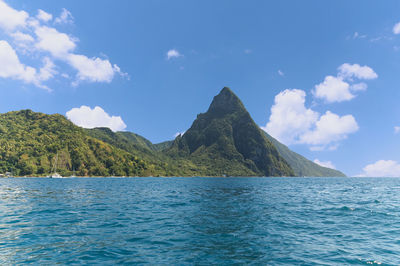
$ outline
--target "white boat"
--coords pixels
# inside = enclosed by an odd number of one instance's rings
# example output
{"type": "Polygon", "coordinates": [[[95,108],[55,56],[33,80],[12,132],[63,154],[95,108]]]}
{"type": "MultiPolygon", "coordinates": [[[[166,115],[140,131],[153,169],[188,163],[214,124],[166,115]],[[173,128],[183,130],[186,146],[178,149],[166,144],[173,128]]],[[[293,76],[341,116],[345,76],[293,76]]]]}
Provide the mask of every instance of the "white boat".
{"type": "Polygon", "coordinates": [[[56,172],[55,172],[47,177],[51,178],[63,178],[61,175],[56,172]]]}
{"type": "Polygon", "coordinates": [[[48,176],[46,177],[51,178],[63,178],[60,174],[56,172],[57,168],[58,157],[58,153],[57,151],[55,162],[53,165],[52,169],[51,170],[52,173],[48,176]],[[54,173],[53,171],[54,169],[54,173]]]}
{"type": "Polygon", "coordinates": [[[75,170],[73,170],[73,174],[69,177],[74,178],[76,177],[75,172],[75,170]]]}

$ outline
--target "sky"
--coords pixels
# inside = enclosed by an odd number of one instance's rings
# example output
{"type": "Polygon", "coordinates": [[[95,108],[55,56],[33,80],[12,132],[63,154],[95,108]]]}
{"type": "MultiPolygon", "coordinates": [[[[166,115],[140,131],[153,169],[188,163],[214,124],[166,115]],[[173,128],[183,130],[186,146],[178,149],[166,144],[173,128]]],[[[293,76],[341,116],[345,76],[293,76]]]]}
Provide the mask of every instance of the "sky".
{"type": "Polygon", "coordinates": [[[95,1],[56,1],[44,0],[30,1],[0,0],[0,112],[27,109],[50,114],[60,113],[79,126],[87,127],[106,126],[115,131],[126,130],[142,135],[154,143],[173,139],[175,135],[188,129],[198,114],[206,111],[213,98],[225,86],[230,87],[240,98],[256,123],[263,129],[296,152],[319,164],[338,169],[351,176],[400,176],[400,20],[400,1],[287,1],[179,0],[95,1]]]}

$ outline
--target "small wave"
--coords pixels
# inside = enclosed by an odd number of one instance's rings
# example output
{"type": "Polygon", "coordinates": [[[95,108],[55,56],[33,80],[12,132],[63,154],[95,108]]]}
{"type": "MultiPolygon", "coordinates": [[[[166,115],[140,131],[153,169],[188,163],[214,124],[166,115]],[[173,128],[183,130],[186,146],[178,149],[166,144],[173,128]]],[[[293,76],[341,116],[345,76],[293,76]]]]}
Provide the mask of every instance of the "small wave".
{"type": "Polygon", "coordinates": [[[340,208],[340,210],[347,211],[353,211],[356,209],[351,207],[345,206],[344,206],[340,208]]]}
{"type": "Polygon", "coordinates": [[[381,265],[382,263],[378,261],[374,260],[375,261],[369,260],[371,261],[366,261],[365,264],[370,265],[381,265]]]}

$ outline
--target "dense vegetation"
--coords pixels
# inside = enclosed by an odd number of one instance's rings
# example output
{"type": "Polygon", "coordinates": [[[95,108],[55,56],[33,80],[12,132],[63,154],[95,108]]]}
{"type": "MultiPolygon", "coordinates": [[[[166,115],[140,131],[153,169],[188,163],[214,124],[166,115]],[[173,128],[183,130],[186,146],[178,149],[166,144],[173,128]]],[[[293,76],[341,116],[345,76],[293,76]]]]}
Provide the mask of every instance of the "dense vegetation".
{"type": "Polygon", "coordinates": [[[155,144],[141,136],[130,132],[114,132],[107,128],[84,129],[77,126],[60,114],[48,115],[25,110],[0,114],[0,173],[11,171],[16,176],[48,176],[57,156],[57,172],[64,176],[68,176],[74,173],[78,176],[294,176],[343,176],[342,172],[322,167],[291,151],[285,146],[261,130],[254,122],[238,97],[229,88],[225,88],[214,99],[206,113],[200,114],[186,133],[172,141],[155,144]]]}
{"type": "Polygon", "coordinates": [[[12,171],[15,176],[40,176],[49,174],[58,152],[57,169],[64,176],[72,174],[74,170],[78,176],[108,176],[112,175],[125,176],[150,175],[154,173],[154,165],[148,163],[140,158],[97,139],[87,135],[83,129],[76,126],[61,115],[47,115],[29,110],[0,114],[0,172],[12,171]]]}
{"type": "Polygon", "coordinates": [[[177,137],[173,145],[165,152],[170,156],[174,158],[186,158],[190,160],[199,167],[198,171],[205,175],[253,176],[293,176],[294,172],[284,159],[280,155],[274,146],[264,135],[262,131],[254,122],[238,97],[228,88],[224,88],[219,95],[215,96],[207,112],[203,114],[199,114],[189,130],[182,137],[177,137]]]}
{"type": "Polygon", "coordinates": [[[173,159],[162,152],[163,149],[170,147],[173,141],[169,141],[158,144],[153,144],[142,136],[129,132],[114,132],[107,128],[96,128],[92,129],[85,129],[86,133],[91,136],[102,141],[127,152],[150,163],[153,168],[153,175],[162,176],[194,176],[198,173],[195,171],[196,167],[192,162],[184,158],[173,159]]]}

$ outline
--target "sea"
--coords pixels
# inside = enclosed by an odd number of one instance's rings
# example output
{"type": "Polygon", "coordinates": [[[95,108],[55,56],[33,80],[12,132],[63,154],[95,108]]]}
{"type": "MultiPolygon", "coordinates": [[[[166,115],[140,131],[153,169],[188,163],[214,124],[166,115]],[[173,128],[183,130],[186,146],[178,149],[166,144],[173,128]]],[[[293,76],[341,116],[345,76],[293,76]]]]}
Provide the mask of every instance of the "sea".
{"type": "Polygon", "coordinates": [[[400,265],[400,178],[200,178],[73,178],[57,179],[35,178],[0,178],[0,265],[19,265],[23,264],[42,265],[114,265],[137,264],[166,265],[400,265]]]}

